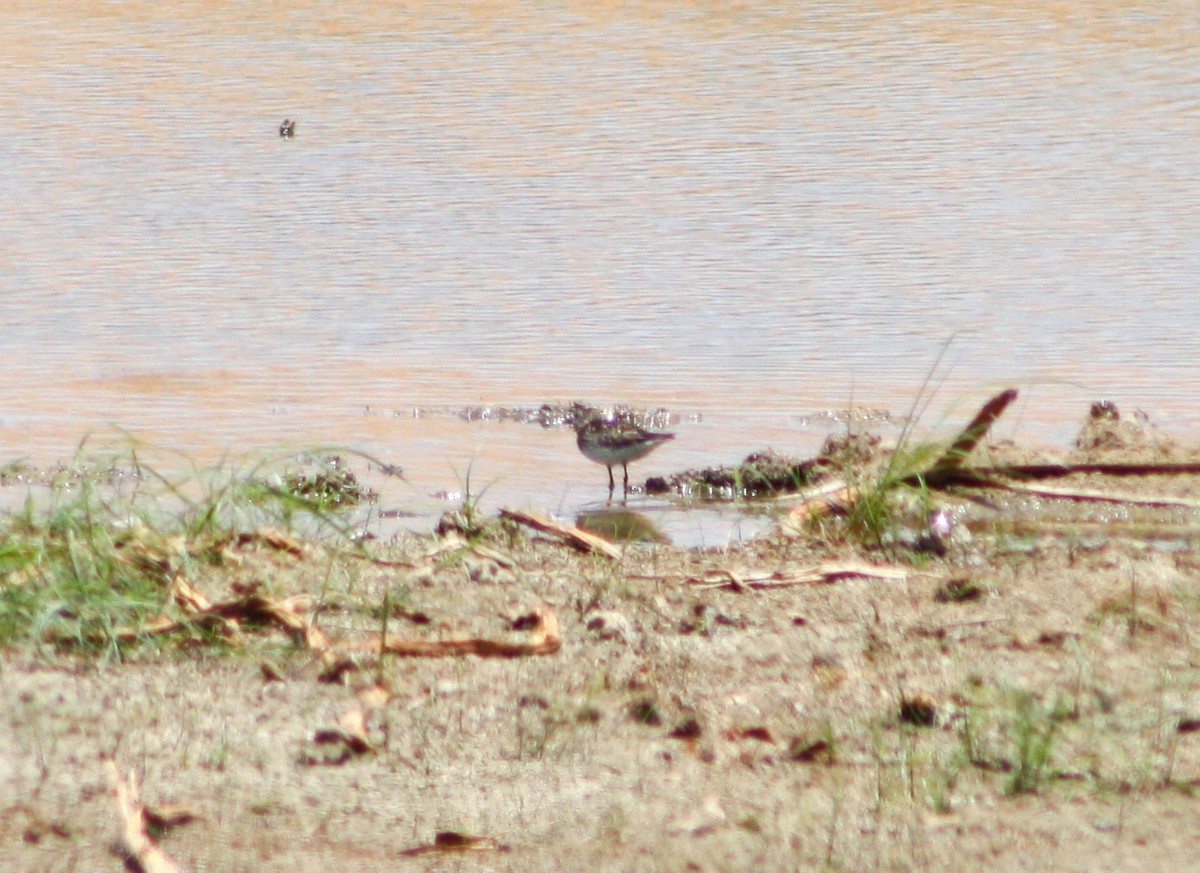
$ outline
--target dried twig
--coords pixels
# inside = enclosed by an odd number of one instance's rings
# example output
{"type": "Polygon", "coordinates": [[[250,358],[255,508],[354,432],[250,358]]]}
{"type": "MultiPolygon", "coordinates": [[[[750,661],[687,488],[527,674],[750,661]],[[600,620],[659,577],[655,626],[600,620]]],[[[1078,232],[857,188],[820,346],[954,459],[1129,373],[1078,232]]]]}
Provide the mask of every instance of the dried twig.
{"type": "Polygon", "coordinates": [[[373,751],[374,747],[367,734],[365,713],[362,708],[356,706],[346,711],[340,716],[337,727],[317,730],[313,737],[313,742],[318,745],[331,745],[337,747],[337,753],[324,756],[309,756],[302,760],[309,765],[341,765],[355,756],[364,755],[373,751]]]}
{"type": "Polygon", "coordinates": [[[560,538],[573,547],[583,552],[597,552],[615,560],[620,559],[622,552],[620,547],[599,536],[574,526],[564,524],[548,517],[518,510],[500,509],[500,516],[542,532],[552,534],[560,538]]]}
{"type": "Polygon", "coordinates": [[[1007,389],[986,402],[969,424],[963,429],[950,446],[926,473],[922,474],[926,482],[950,471],[961,468],[967,456],[987,433],[992,425],[1006,409],[1018,396],[1017,389],[1007,389]]]}
{"type": "Polygon", "coordinates": [[[988,486],[1012,492],[1044,497],[1081,501],[1118,503],[1147,506],[1165,506],[1200,509],[1200,501],[1183,498],[1160,496],[1147,496],[1098,491],[1087,489],[1077,489],[1059,488],[1047,485],[1028,485],[1016,483],[992,481],[988,486]]]}
{"type": "Polygon", "coordinates": [[[492,838],[467,835],[451,831],[436,833],[435,842],[403,850],[399,854],[403,856],[412,856],[434,852],[447,853],[456,853],[472,851],[490,850],[507,851],[508,847],[492,838]]]}
{"type": "Polygon", "coordinates": [[[856,577],[900,581],[907,578],[906,571],[896,568],[862,564],[829,564],[804,568],[785,574],[781,572],[749,574],[723,569],[706,572],[703,577],[688,578],[687,582],[695,587],[708,588],[722,588],[739,592],[750,590],[762,590],[819,584],[831,584],[842,579],[856,577]]]}
{"type": "Polygon", "coordinates": [[[332,654],[381,653],[403,657],[450,657],[470,655],[507,658],[551,654],[561,648],[558,620],[550,610],[538,611],[536,624],[528,642],[514,643],[477,638],[439,641],[406,640],[389,634],[382,646],[378,637],[356,640],[333,640],[306,618],[303,612],[310,600],[303,595],[275,601],[260,593],[258,586],[253,586],[236,599],[210,604],[180,576],[175,582],[178,590],[177,602],[191,613],[179,618],[158,617],[139,628],[120,629],[117,633],[121,639],[135,639],[146,634],[162,634],[189,626],[216,621],[228,622],[236,631],[242,622],[273,624],[293,636],[314,652],[332,654]]]}
{"type": "Polygon", "coordinates": [[[817,488],[806,491],[798,495],[799,503],[790,510],[783,522],[792,530],[801,529],[808,521],[831,514],[837,507],[851,504],[857,500],[861,490],[840,479],[835,479],[817,488]]]}
{"type": "Polygon", "coordinates": [[[975,472],[981,475],[1001,475],[1029,479],[1054,478],[1078,474],[1097,474],[1120,477],[1126,476],[1177,475],[1200,475],[1200,463],[1105,463],[1090,462],[1070,464],[1044,464],[1014,465],[991,468],[976,468],[975,472]]]}
{"type": "MultiPolygon", "coordinates": [[[[547,610],[538,613],[539,622],[527,642],[515,643],[476,638],[431,641],[407,640],[389,635],[383,643],[382,650],[384,654],[402,657],[439,657],[475,655],[481,657],[510,658],[553,654],[561,648],[561,639],[557,618],[553,612],[547,610]]],[[[335,642],[329,648],[332,653],[345,654],[360,652],[375,653],[380,651],[380,641],[376,638],[362,640],[347,640],[335,642]]]]}
{"type": "Polygon", "coordinates": [[[172,858],[160,849],[148,832],[144,810],[140,801],[136,776],[131,773],[127,781],[121,774],[114,760],[108,760],[107,765],[111,787],[114,793],[119,817],[122,825],[121,846],[127,857],[127,864],[147,873],[181,873],[181,869],[172,858]]]}

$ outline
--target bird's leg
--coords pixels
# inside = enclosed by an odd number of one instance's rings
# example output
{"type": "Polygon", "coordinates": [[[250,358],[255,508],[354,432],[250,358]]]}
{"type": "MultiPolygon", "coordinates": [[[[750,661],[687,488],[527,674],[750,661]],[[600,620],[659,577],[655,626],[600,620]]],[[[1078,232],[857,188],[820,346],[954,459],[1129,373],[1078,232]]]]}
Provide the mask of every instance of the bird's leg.
{"type": "Polygon", "coordinates": [[[629,482],[627,464],[623,464],[624,474],[624,492],[627,497],[629,490],[629,482]]]}
{"type": "Polygon", "coordinates": [[[612,467],[608,465],[609,480],[610,478],[609,487],[609,494],[610,500],[613,493],[615,486],[615,481],[613,476],[612,467]]]}

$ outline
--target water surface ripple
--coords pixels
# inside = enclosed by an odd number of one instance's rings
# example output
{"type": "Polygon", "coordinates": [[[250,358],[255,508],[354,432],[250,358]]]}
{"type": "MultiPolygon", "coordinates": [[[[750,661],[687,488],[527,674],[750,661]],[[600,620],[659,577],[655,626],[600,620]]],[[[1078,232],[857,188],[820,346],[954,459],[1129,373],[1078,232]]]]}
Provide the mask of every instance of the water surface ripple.
{"type": "Polygon", "coordinates": [[[0,21],[5,73],[0,171],[0,346],[4,351],[0,440],[5,457],[64,458],[85,433],[110,423],[196,454],[298,442],[344,443],[383,452],[426,475],[422,491],[479,459],[505,499],[568,505],[603,481],[563,434],[404,416],[413,407],[583,399],[669,405],[700,416],[654,458],[664,469],[732,461],[753,448],[809,449],[821,438],[802,427],[803,414],[858,402],[905,412],[940,348],[953,335],[929,427],[964,416],[992,389],[1013,384],[1024,391],[1006,432],[1021,439],[1066,441],[1091,398],[1110,397],[1184,432],[1197,429],[1200,392],[1188,371],[1198,349],[1200,12],[1184,3],[800,3],[482,4],[442,9],[374,4],[110,4],[65,0],[12,9],[0,21]],[[285,115],[299,119],[293,141],[275,133],[285,115]]]}

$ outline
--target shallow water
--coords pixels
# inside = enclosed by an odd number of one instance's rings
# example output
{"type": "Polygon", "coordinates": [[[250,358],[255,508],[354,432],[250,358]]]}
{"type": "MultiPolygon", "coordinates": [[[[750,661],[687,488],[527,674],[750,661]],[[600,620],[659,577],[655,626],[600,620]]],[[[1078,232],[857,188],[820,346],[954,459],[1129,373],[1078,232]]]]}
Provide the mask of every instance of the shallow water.
{"type": "Polygon", "coordinates": [[[923,424],[934,433],[956,429],[998,387],[1020,387],[1023,397],[997,429],[1020,440],[1066,444],[1093,399],[1106,396],[1183,434],[1197,430],[1200,391],[1190,377],[1196,346],[1200,157],[1200,13],[1187,3],[829,4],[474,4],[442,9],[359,3],[254,5],[52,2],[11,10],[0,21],[8,84],[3,94],[0,247],[0,458],[68,459],[83,436],[109,443],[114,427],[202,460],[253,449],[329,443],[365,449],[406,467],[411,485],[394,503],[425,507],[466,477],[489,488],[484,502],[571,513],[604,498],[606,473],[579,456],[567,432],[412,411],[579,400],[669,406],[683,415],[678,439],[635,467],[634,475],[734,462],[756,448],[811,452],[828,431],[806,416],[855,403],[906,413],[948,341],[923,424]],[[276,135],[284,116],[299,119],[294,140],[276,135]]]}

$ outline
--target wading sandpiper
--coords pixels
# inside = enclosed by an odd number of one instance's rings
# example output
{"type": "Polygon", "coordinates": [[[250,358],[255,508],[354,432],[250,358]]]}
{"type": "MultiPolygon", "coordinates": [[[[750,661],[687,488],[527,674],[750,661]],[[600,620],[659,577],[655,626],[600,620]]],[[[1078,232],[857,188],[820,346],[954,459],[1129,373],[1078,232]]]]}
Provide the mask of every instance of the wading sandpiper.
{"type": "Polygon", "coordinates": [[[609,492],[610,500],[615,487],[612,467],[620,463],[624,472],[624,494],[628,494],[629,488],[628,463],[646,456],[661,444],[674,438],[674,434],[649,431],[631,422],[619,420],[606,420],[593,412],[591,416],[577,414],[573,424],[576,431],[578,448],[589,460],[607,466],[609,477],[609,492]]]}

